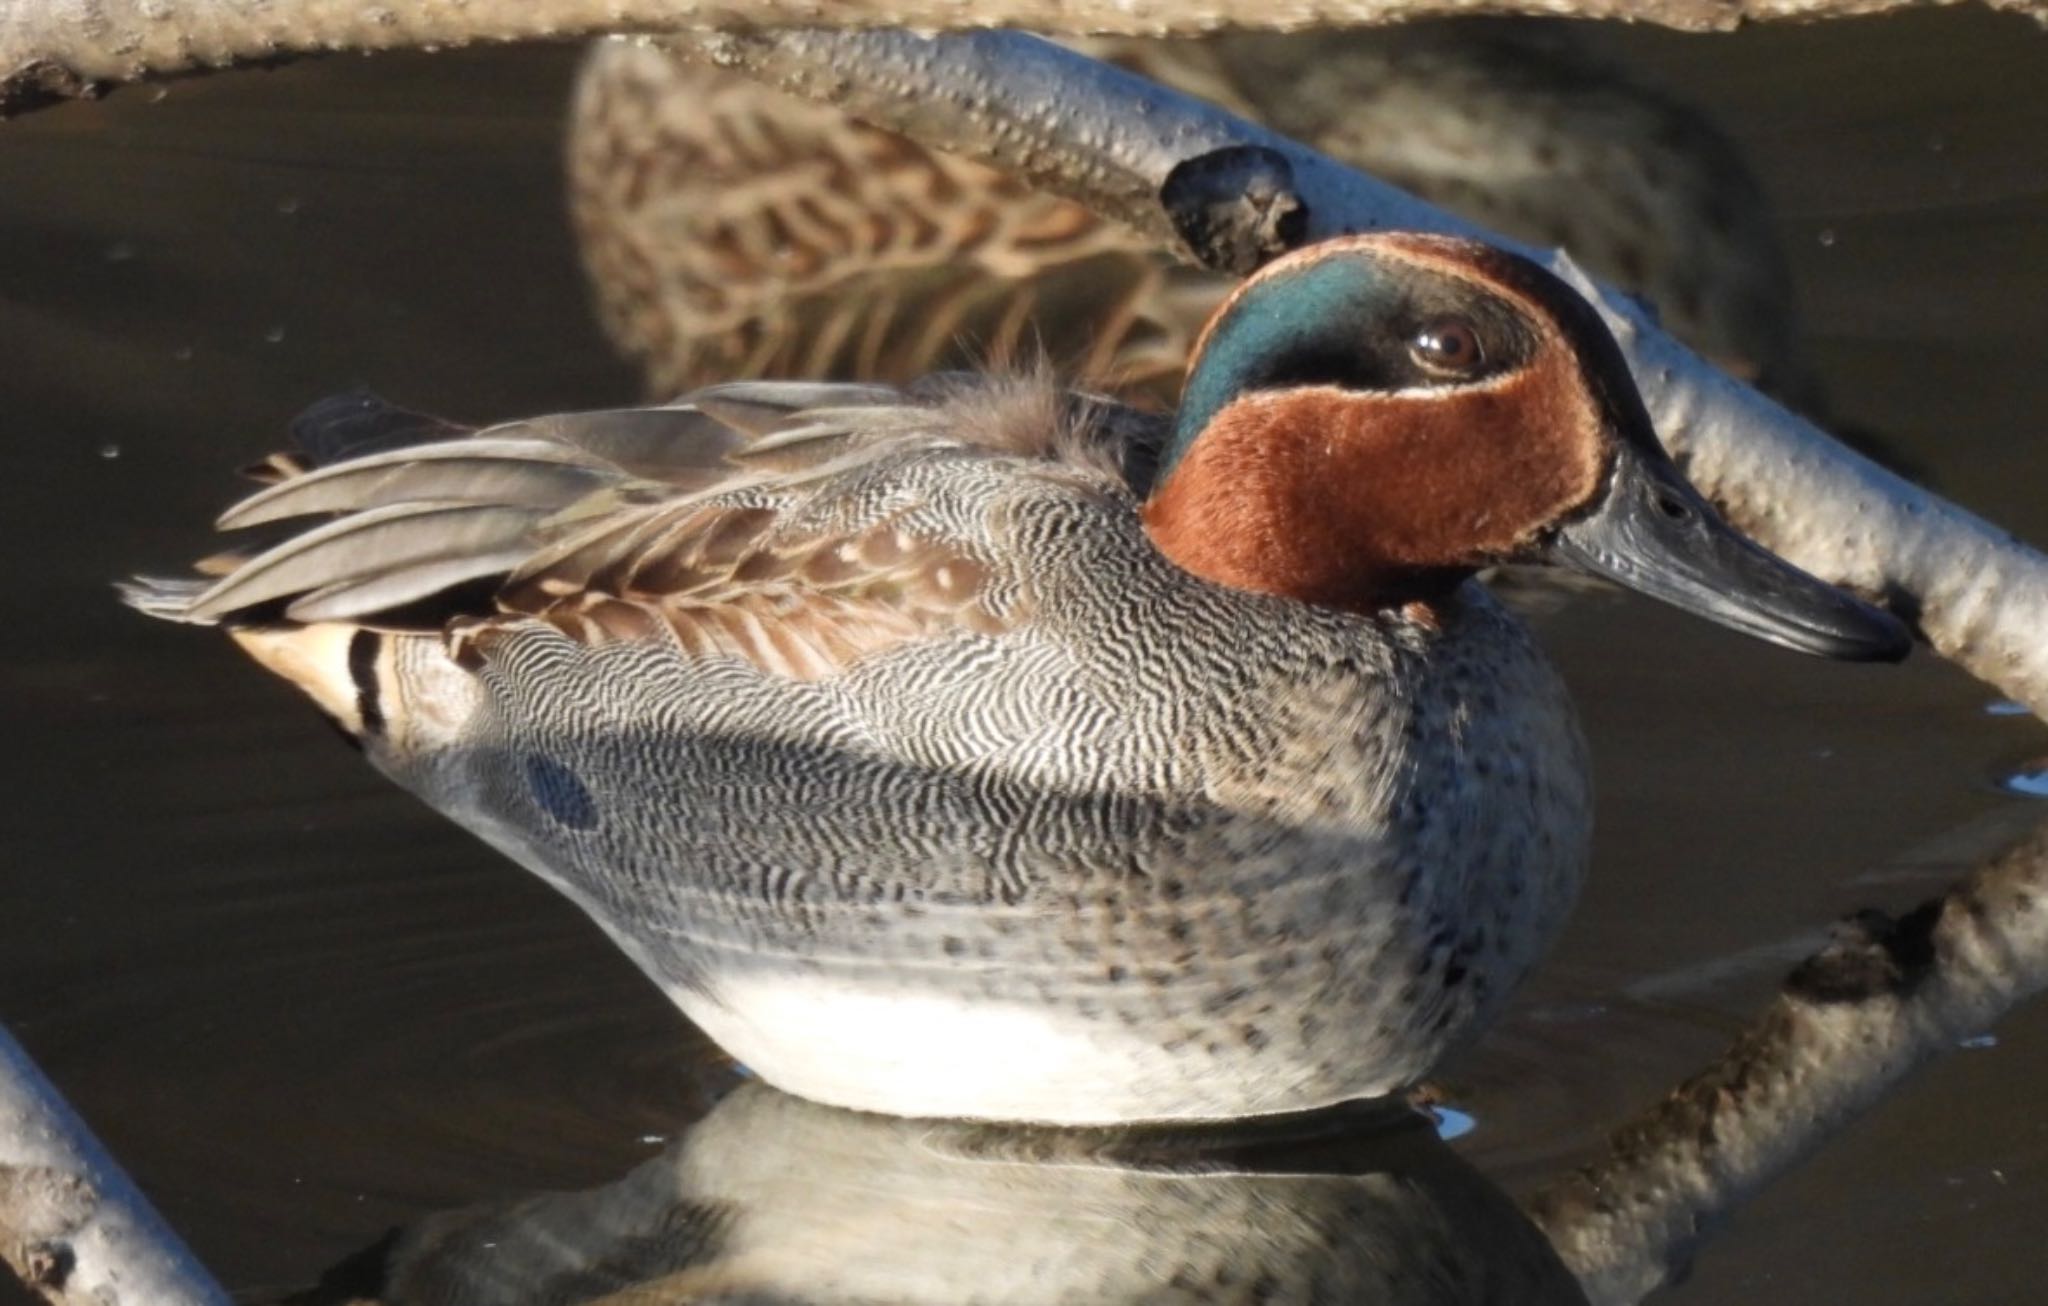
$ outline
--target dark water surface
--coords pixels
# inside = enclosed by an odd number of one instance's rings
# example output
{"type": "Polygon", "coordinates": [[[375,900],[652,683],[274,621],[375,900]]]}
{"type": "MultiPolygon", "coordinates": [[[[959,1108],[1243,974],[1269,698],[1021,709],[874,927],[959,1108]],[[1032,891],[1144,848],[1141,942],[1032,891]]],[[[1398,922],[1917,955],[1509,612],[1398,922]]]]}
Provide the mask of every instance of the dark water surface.
{"type": "MultiPolygon", "coordinates": [[[[205,1258],[236,1289],[298,1284],[395,1223],[493,1195],[604,1184],[650,1156],[703,1111],[718,1057],[573,908],[375,777],[288,691],[210,635],[147,622],[113,603],[109,579],[195,556],[240,464],[272,446],[305,401],[361,381],[419,407],[478,420],[617,401],[636,389],[591,325],[560,206],[557,155],[571,51],[513,50],[428,58],[341,59],[138,91],[0,126],[0,420],[11,481],[0,521],[13,604],[0,663],[8,800],[0,813],[0,1018],[17,1032],[205,1258]]],[[[1631,600],[1589,600],[1552,622],[1547,641],[1573,681],[1598,755],[1601,829],[1594,879],[1570,934],[1505,1025],[1444,1077],[1481,1126],[1459,1147],[1494,1177],[1522,1184],[1588,1153],[1608,1126],[1711,1057],[1827,920],[1861,904],[1906,907],[2048,808],[1999,791],[1994,776],[2048,748],[2032,719],[1988,714],[1989,692],[1931,657],[1885,670],[1806,662],[1631,600]]],[[[1893,435],[1954,497],[2034,540],[2048,540],[2040,414],[2047,412],[2048,40],[2027,23],[1970,11],[1713,38],[1617,32],[1615,46],[1721,116],[1779,203],[1820,364],[1845,416],[1893,435]]],[[[2048,1007],[1932,1070],[1717,1237],[1678,1301],[2006,1302],[2036,1296],[2048,1215],[2048,1007]]]]}

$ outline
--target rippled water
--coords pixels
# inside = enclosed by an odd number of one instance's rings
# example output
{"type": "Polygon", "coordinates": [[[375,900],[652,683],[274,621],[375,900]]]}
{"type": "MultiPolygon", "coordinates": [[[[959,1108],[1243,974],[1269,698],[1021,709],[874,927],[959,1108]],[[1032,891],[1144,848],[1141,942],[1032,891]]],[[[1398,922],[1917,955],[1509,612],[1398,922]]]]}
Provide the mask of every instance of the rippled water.
{"type": "MultiPolygon", "coordinates": [[[[0,678],[10,749],[0,892],[0,1013],[208,1260],[236,1288],[299,1284],[395,1222],[516,1191],[606,1184],[677,1136],[725,1074],[716,1055],[568,905],[377,780],[291,696],[211,636],[146,622],[114,605],[106,581],[194,555],[235,465],[266,449],[305,400],[359,382],[453,417],[488,418],[613,401],[636,388],[590,325],[558,202],[558,114],[573,56],[546,50],[329,62],[173,85],[0,126],[0,420],[16,475],[1,519],[14,602],[0,678]]],[[[2043,750],[2036,722],[1987,713],[1984,688],[1927,657],[1898,670],[1797,660],[1632,600],[1587,601],[1550,622],[1546,638],[1577,690],[1600,767],[1601,828],[1594,881],[1565,943],[1502,1029],[1443,1076],[1451,1101],[1478,1121],[1459,1149],[1495,1177],[1523,1183],[1587,1153],[1606,1126],[1709,1058],[1829,918],[1860,904],[1907,906],[2045,810],[1998,784],[2043,750]]],[[[2040,446],[2048,241],[2048,42],[2025,22],[1959,12],[1717,39],[1617,33],[1628,55],[1722,116],[1778,199],[1823,371],[1845,416],[1895,437],[1953,496],[2033,539],[2048,539],[2040,446]]],[[[1740,1216],[1671,1301],[2006,1301],[2031,1295],[2048,1195],[2048,1138],[2035,1087],[2048,1073],[2048,1007],[2001,1025],[1996,1044],[1950,1059],[1740,1216]]]]}

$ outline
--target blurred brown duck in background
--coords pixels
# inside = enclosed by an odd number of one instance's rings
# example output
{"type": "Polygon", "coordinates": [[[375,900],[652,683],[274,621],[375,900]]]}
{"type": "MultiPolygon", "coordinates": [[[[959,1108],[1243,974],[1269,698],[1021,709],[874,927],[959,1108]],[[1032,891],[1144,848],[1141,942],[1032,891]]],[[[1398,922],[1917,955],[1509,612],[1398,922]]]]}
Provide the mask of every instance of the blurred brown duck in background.
{"type": "MultiPolygon", "coordinates": [[[[1125,228],[973,163],[931,154],[901,137],[640,42],[597,45],[581,76],[568,149],[573,214],[606,329],[663,396],[716,380],[766,375],[903,382],[940,368],[986,365],[1047,341],[1088,341],[1085,351],[1053,360],[1132,401],[1170,404],[1196,333],[1228,288],[1227,278],[1175,265],[1125,228]]],[[[1249,32],[1192,42],[1095,41],[1087,51],[1256,120],[1504,233],[1567,250],[1597,275],[1649,299],[1676,333],[1732,371],[1811,411],[1818,392],[1800,355],[1789,275],[1767,202],[1735,147],[1705,118],[1597,56],[1570,26],[1539,20],[1457,20],[1295,38],[1249,32]]]]}

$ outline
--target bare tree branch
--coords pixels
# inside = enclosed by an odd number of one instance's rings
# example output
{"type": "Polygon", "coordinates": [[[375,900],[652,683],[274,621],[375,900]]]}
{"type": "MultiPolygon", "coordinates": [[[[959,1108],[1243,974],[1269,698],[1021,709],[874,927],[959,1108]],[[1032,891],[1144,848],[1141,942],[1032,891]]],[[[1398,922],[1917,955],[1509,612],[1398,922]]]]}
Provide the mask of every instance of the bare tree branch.
{"type": "MultiPolygon", "coordinates": [[[[1175,168],[1219,150],[1256,146],[1284,158],[1307,216],[1299,235],[1308,241],[1350,231],[1397,228],[1483,235],[1471,225],[1281,136],[1201,102],[1033,37],[997,32],[926,39],[901,32],[805,32],[748,34],[703,33],[677,39],[677,46],[800,95],[827,101],[927,146],[984,161],[1125,222],[1190,257],[1159,198],[1175,168]]],[[[1744,530],[1809,571],[1881,602],[1916,625],[1936,651],[2037,712],[2048,708],[2048,558],[1997,528],[1865,459],[1753,389],[1717,370],[1659,328],[1647,311],[1626,296],[1594,286],[1561,254],[1523,249],[1575,283],[1601,306],[1625,353],[1660,434],[1697,484],[1744,530]]]]}
{"type": "MultiPolygon", "coordinates": [[[[668,32],[710,27],[899,26],[925,30],[999,26],[1068,34],[1187,35],[1233,27],[1293,30],[1321,26],[1364,25],[1457,15],[1528,14],[1650,22],[1685,30],[1729,30],[1747,23],[1862,15],[1961,0],[1477,0],[981,0],[966,6],[955,0],[11,0],[0,14],[0,117],[142,80],[321,53],[458,46],[480,42],[575,38],[613,32],[668,32]]],[[[1985,0],[1991,7],[2042,15],[2044,0],[1985,0]]]]}
{"type": "Polygon", "coordinates": [[[1921,1066],[1989,1027],[2005,1011],[2048,987],[2048,824],[2042,825],[1934,901],[1899,919],[1866,912],[1843,927],[1833,945],[1796,968],[1779,997],[1714,1066],[1684,1083],[1656,1108],[1613,1134],[1606,1158],[1547,1187],[1526,1205],[1598,1306],[1622,1306],[1675,1279],[1700,1243],[1749,1197],[1835,1136],[1921,1066]]]}
{"type": "Polygon", "coordinates": [[[0,1256],[25,1284],[59,1306],[227,1306],[229,1296],[213,1281],[9,1033],[0,1028],[0,1256]]]}

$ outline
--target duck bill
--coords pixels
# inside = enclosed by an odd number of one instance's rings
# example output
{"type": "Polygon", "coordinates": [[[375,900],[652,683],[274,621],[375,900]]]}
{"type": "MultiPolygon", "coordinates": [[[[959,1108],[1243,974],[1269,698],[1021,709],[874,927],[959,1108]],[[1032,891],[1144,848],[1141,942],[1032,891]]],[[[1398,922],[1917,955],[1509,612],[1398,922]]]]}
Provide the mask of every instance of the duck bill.
{"type": "Polygon", "coordinates": [[[1903,623],[1768,552],[1731,528],[1660,452],[1652,454],[1622,442],[1607,495],[1592,511],[1558,530],[1543,551],[1549,559],[1604,578],[1736,630],[1800,652],[1851,661],[1901,661],[1909,652],[1912,638],[1903,623]]]}

